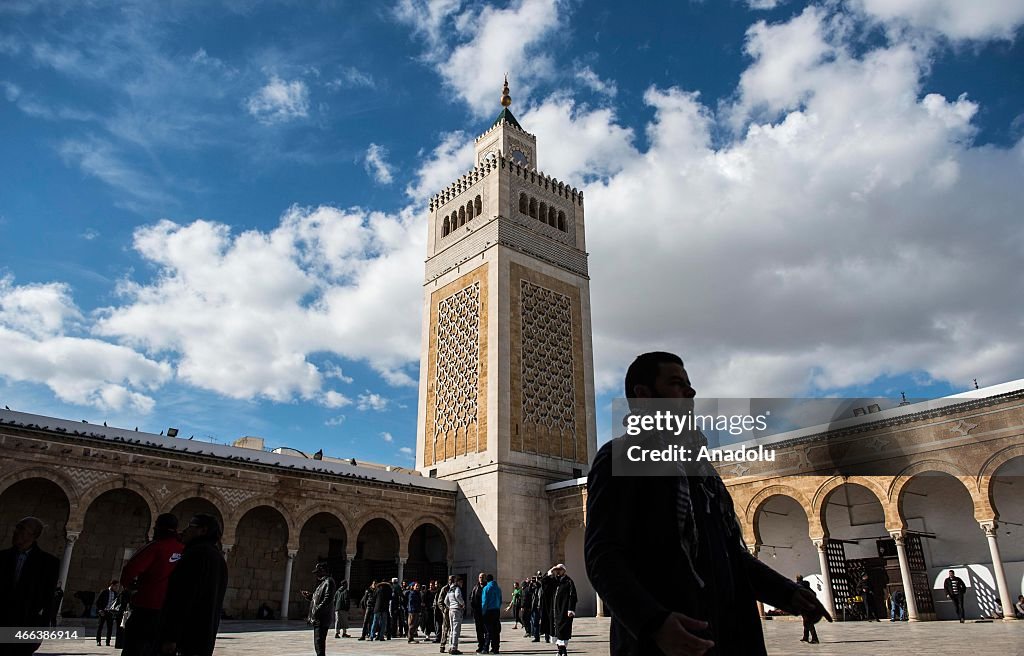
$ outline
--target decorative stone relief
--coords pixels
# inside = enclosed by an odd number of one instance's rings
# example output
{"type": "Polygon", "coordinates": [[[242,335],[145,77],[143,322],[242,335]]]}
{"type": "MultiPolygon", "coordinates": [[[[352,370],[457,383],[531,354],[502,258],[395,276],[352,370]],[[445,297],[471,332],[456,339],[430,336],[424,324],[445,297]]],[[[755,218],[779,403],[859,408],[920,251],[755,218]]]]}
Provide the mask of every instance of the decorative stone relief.
{"type": "Polygon", "coordinates": [[[232,509],[236,508],[245,501],[257,495],[257,492],[253,490],[247,490],[236,488],[215,487],[215,486],[211,488],[218,493],[225,499],[232,509]]]}
{"type": "Polygon", "coordinates": [[[480,358],[481,287],[478,281],[438,302],[437,337],[435,435],[442,435],[477,422],[480,358]]]}
{"type": "Polygon", "coordinates": [[[75,483],[79,490],[85,490],[97,484],[117,477],[116,474],[98,470],[63,466],[58,468],[66,474],[75,483]]]}
{"type": "Polygon", "coordinates": [[[525,423],[531,423],[573,435],[576,430],[571,301],[569,297],[521,279],[522,361],[521,368],[522,402],[522,418],[525,423]]]}

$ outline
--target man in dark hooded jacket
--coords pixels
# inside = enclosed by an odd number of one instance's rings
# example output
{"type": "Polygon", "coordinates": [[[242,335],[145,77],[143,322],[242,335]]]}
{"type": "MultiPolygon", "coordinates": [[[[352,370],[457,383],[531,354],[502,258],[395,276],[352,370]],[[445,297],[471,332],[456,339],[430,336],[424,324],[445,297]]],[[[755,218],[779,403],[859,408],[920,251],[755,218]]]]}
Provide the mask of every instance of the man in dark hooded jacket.
{"type": "Polygon", "coordinates": [[[182,536],[185,547],[180,560],[169,577],[166,596],[160,618],[160,631],[161,653],[168,656],[178,653],[189,656],[212,656],[222,613],[224,597],[227,585],[228,572],[220,543],[221,529],[217,518],[207,514],[196,514],[190,521],[182,536]]]}
{"type": "MultiPolygon", "coordinates": [[[[744,546],[728,489],[710,466],[699,475],[612,476],[613,449],[617,454],[627,438],[620,437],[600,449],[589,473],[585,558],[588,576],[612,614],[610,643],[613,656],[672,656],[695,655],[764,656],[766,652],[756,600],[800,615],[809,614],[816,620],[829,615],[810,590],[803,589],[757,560],[744,546]],[[652,580],[651,563],[658,564],[657,582],[652,580]]],[[[625,389],[628,398],[689,400],[696,396],[680,357],[659,352],[640,355],[627,371],[625,389]]]]}
{"type": "Polygon", "coordinates": [[[554,580],[551,611],[551,634],[555,639],[557,649],[559,656],[565,656],[569,639],[572,637],[572,626],[578,599],[575,585],[573,581],[566,573],[565,565],[557,564],[548,573],[554,580]]]}

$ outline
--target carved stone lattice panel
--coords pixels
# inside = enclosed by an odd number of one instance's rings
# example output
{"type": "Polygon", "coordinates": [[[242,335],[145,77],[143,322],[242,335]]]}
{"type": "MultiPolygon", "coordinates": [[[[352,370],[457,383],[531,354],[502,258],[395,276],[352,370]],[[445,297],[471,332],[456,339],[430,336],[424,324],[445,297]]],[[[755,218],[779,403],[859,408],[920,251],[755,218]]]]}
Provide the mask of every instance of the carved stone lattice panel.
{"type": "Polygon", "coordinates": [[[522,397],[522,418],[524,423],[530,423],[560,432],[575,434],[576,426],[572,328],[572,305],[570,297],[521,279],[522,360],[521,365],[522,397]]]}
{"type": "Polygon", "coordinates": [[[436,376],[435,382],[436,400],[434,429],[437,436],[477,423],[480,362],[481,288],[479,282],[475,282],[439,302],[437,328],[438,334],[436,376]]]}

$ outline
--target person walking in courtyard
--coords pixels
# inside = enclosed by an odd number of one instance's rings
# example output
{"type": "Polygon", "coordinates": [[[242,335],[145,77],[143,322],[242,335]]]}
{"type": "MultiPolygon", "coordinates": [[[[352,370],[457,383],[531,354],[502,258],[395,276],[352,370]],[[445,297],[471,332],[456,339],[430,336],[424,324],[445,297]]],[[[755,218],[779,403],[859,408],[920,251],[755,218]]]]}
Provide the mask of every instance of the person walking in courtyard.
{"type": "Polygon", "coordinates": [[[469,604],[473,617],[477,640],[477,648],[476,653],[484,653],[487,642],[486,627],[483,620],[482,601],[482,593],[486,583],[486,573],[480,572],[477,578],[477,582],[470,593],[469,604]]]}
{"type": "Polygon", "coordinates": [[[869,574],[865,572],[862,576],[857,589],[858,593],[861,597],[865,615],[865,620],[869,621],[880,622],[877,611],[874,590],[869,574]]]}
{"type": "MultiPolygon", "coordinates": [[[[465,601],[461,589],[460,581],[458,579],[450,580],[451,582],[445,598],[445,602],[449,618],[448,654],[459,654],[463,653],[458,649],[459,636],[460,638],[462,621],[465,609],[465,601]]],[[[444,652],[444,644],[440,650],[444,652]]]]}
{"type": "Polygon", "coordinates": [[[902,588],[897,588],[891,596],[890,621],[907,621],[906,597],[902,588]]]}
{"type": "Polygon", "coordinates": [[[572,635],[572,627],[578,598],[574,582],[567,574],[565,564],[557,564],[549,571],[549,575],[554,577],[551,618],[551,634],[555,639],[558,655],[566,656],[568,643],[572,635]]]}
{"type": "Polygon", "coordinates": [[[532,628],[532,615],[534,588],[532,578],[527,578],[522,585],[522,623],[525,630],[524,637],[530,637],[533,635],[532,628]]]}
{"type": "Polygon", "coordinates": [[[217,518],[207,514],[196,514],[191,519],[182,536],[185,546],[179,562],[170,575],[167,585],[165,602],[159,618],[159,633],[162,655],[169,656],[179,654],[193,656],[212,656],[223,611],[223,601],[227,586],[228,571],[220,542],[222,531],[217,518]]]}
{"type": "Polygon", "coordinates": [[[314,574],[317,579],[317,586],[312,593],[306,590],[301,591],[302,596],[310,602],[306,623],[313,627],[313,636],[314,648],[316,656],[325,656],[326,640],[330,627],[334,608],[335,586],[326,562],[318,562],[314,568],[314,574]]]}
{"type": "Polygon", "coordinates": [[[514,621],[513,629],[519,629],[520,614],[522,603],[522,598],[523,590],[518,581],[514,581],[511,599],[505,610],[511,610],[513,615],[514,621]]]}
{"type": "Polygon", "coordinates": [[[106,628],[106,645],[110,646],[114,628],[120,621],[120,588],[118,579],[113,579],[107,589],[98,594],[95,604],[98,618],[96,639],[97,645],[101,645],[101,640],[104,627],[106,628]]]}
{"type": "Polygon", "coordinates": [[[543,576],[539,570],[537,573],[539,588],[536,598],[536,606],[538,610],[538,627],[535,631],[534,636],[534,642],[539,642],[539,634],[543,633],[545,641],[550,644],[552,607],[552,601],[555,589],[555,581],[553,576],[549,573],[543,576]]]}
{"type": "Polygon", "coordinates": [[[385,581],[381,581],[376,585],[373,601],[373,620],[370,633],[370,639],[382,641],[386,639],[390,640],[389,626],[390,620],[390,607],[393,594],[391,585],[385,581]]]}
{"type": "Polygon", "coordinates": [[[486,636],[486,641],[483,646],[482,653],[498,654],[500,650],[500,635],[501,629],[500,614],[503,601],[502,592],[492,574],[487,574],[486,583],[481,593],[481,607],[486,636]]]}
{"type": "Polygon", "coordinates": [[[944,583],[944,588],[946,596],[953,602],[958,619],[960,623],[965,623],[964,598],[966,591],[966,586],[963,580],[957,576],[954,570],[949,570],[947,578],[944,583]]]}
{"type": "MultiPolygon", "coordinates": [[[[812,644],[818,644],[819,640],[816,632],[815,623],[810,617],[802,616],[803,635],[800,641],[812,644]]],[[[796,582],[802,587],[811,590],[810,584],[804,579],[802,575],[796,575],[796,582]]]]}
{"type": "Polygon", "coordinates": [[[351,637],[347,632],[349,625],[349,614],[350,602],[348,588],[348,582],[342,579],[335,593],[333,602],[335,617],[335,638],[351,637]]]}
{"type": "Polygon", "coordinates": [[[419,642],[417,632],[419,620],[423,602],[423,597],[418,583],[414,581],[406,595],[406,608],[405,606],[407,621],[407,642],[411,644],[419,642]]]}
{"type": "MultiPolygon", "coordinates": [[[[589,473],[584,551],[587,574],[595,590],[611,611],[610,650],[613,656],[639,655],[648,656],[713,653],[722,656],[766,656],[764,637],[756,604],[758,600],[794,614],[809,614],[814,620],[829,616],[814,594],[757,560],[746,548],[729,491],[712,466],[678,468],[674,475],[654,476],[613,475],[613,451],[636,440],[659,440],[662,436],[647,434],[638,437],[622,436],[604,445],[597,453],[589,473]]],[[[639,355],[626,372],[625,390],[632,412],[644,412],[643,398],[668,399],[682,407],[696,395],[682,360],[672,353],[656,352],[639,355]]],[[[688,437],[695,441],[701,437],[698,432],[688,437]]]]}
{"type": "Polygon", "coordinates": [[[360,607],[363,611],[363,622],[360,640],[372,639],[371,629],[374,616],[374,606],[377,582],[373,580],[364,592],[359,604],[360,607]]]}
{"type": "Polygon", "coordinates": [[[157,633],[160,614],[164,604],[170,577],[182,557],[184,546],[178,535],[178,519],[174,514],[164,513],[156,518],[152,540],[135,553],[122,569],[120,581],[121,585],[130,591],[130,612],[124,630],[122,656],[149,656],[156,648],[152,641],[157,633]]]}
{"type": "MultiPolygon", "coordinates": [[[[22,519],[15,525],[11,547],[0,552],[0,627],[42,627],[48,624],[59,573],[59,559],[39,548],[38,541],[44,529],[43,521],[30,516],[22,519]]],[[[4,653],[13,656],[26,656],[34,653],[42,643],[4,644],[4,653]]]]}
{"type": "Polygon", "coordinates": [[[450,633],[450,615],[448,605],[447,597],[456,580],[455,576],[449,576],[447,582],[438,592],[435,599],[435,621],[437,625],[437,636],[435,643],[439,644],[441,654],[445,651],[450,633]]]}

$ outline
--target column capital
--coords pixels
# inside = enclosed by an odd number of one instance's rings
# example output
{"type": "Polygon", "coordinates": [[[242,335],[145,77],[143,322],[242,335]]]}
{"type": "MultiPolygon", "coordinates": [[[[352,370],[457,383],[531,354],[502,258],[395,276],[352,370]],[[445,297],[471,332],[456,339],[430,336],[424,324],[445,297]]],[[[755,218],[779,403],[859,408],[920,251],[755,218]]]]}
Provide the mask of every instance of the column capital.
{"type": "Polygon", "coordinates": [[[826,546],[828,541],[828,537],[821,537],[817,538],[812,538],[812,542],[816,549],[820,553],[824,553],[826,550],[826,546]]]}
{"type": "Polygon", "coordinates": [[[352,554],[346,553],[345,558],[348,561],[353,561],[355,558],[356,554],[352,554]]]}
{"type": "Polygon", "coordinates": [[[889,531],[890,536],[898,547],[905,545],[905,541],[906,533],[904,530],[899,530],[895,531],[889,531]]]}
{"type": "Polygon", "coordinates": [[[222,551],[224,555],[224,556],[228,556],[231,552],[233,548],[234,545],[229,543],[222,543],[222,551]]]}
{"type": "Polygon", "coordinates": [[[66,531],[66,542],[72,544],[78,540],[81,534],[81,531],[66,531]]]}
{"type": "Polygon", "coordinates": [[[287,557],[289,561],[294,560],[296,557],[298,553],[298,549],[288,549],[287,553],[287,557]]]}
{"type": "Polygon", "coordinates": [[[979,522],[979,525],[987,537],[996,537],[998,528],[999,526],[997,520],[986,520],[979,522]]]}
{"type": "Polygon", "coordinates": [[[758,556],[760,550],[762,545],[758,544],[754,544],[752,545],[747,545],[747,549],[750,554],[756,557],[758,556]]]}

